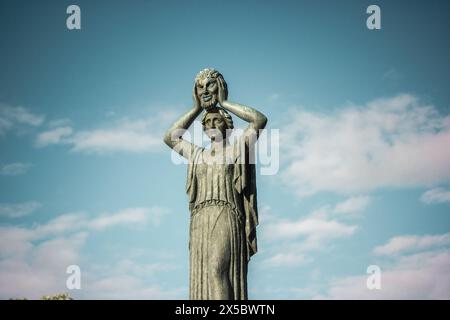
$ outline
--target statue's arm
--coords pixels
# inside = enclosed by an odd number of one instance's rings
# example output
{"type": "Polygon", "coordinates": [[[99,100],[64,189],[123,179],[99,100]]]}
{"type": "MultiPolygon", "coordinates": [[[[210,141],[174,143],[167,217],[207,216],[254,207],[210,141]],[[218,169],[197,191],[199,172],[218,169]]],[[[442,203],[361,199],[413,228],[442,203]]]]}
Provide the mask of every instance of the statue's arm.
{"type": "Polygon", "coordinates": [[[176,145],[182,138],[183,133],[188,129],[197,116],[201,113],[201,109],[197,110],[192,109],[187,112],[174,123],[166,132],[164,136],[164,141],[170,148],[174,148],[176,145]]]}
{"type": "Polygon", "coordinates": [[[167,131],[164,136],[164,141],[169,147],[173,149],[179,153],[183,156],[188,157],[192,144],[182,139],[182,136],[189,127],[202,111],[201,107],[195,92],[195,85],[194,88],[193,97],[194,101],[194,105],[192,109],[188,111],[175,122],[167,131]]]}
{"type": "Polygon", "coordinates": [[[223,108],[231,112],[243,120],[249,122],[249,126],[251,126],[254,130],[258,131],[264,129],[266,125],[267,121],[267,117],[263,114],[254,108],[225,100],[221,104],[223,108]]]}
{"type": "Polygon", "coordinates": [[[260,130],[264,129],[267,123],[267,117],[263,114],[257,110],[251,107],[228,101],[224,96],[224,92],[225,92],[223,83],[219,80],[219,90],[218,99],[221,106],[225,109],[231,112],[243,120],[249,122],[249,128],[255,130],[258,135],[260,130]]]}

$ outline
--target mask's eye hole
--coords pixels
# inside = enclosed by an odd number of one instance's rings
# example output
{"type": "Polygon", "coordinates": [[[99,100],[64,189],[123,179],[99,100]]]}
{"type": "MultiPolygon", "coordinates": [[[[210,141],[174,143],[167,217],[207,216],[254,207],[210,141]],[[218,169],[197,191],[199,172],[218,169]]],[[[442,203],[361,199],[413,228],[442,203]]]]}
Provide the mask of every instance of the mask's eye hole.
{"type": "Polygon", "coordinates": [[[216,82],[214,81],[209,81],[207,85],[208,89],[212,89],[215,88],[216,84],[216,82]]]}

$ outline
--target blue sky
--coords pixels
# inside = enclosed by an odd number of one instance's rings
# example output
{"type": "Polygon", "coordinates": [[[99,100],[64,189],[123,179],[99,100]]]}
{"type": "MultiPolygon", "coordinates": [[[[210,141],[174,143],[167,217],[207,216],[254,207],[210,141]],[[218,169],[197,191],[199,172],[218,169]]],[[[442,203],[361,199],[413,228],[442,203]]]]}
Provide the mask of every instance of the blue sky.
{"type": "Polygon", "coordinates": [[[446,1],[207,1],[75,1],[0,1],[0,11],[0,191],[0,299],[66,292],[67,265],[80,265],[83,289],[69,291],[77,299],[176,299],[188,297],[188,235],[189,213],[185,191],[186,167],[172,164],[170,150],[162,143],[162,135],[176,117],[191,108],[191,91],[195,75],[203,68],[213,67],[222,72],[229,85],[229,99],[255,107],[269,117],[268,130],[279,129],[279,169],[276,175],[258,175],[259,227],[259,250],[249,264],[249,298],[254,299],[381,298],[450,298],[450,97],[448,87],[450,81],[449,44],[450,6],[446,1]],[[66,27],[66,7],[74,2],[81,7],[81,30],[69,31],[66,27]],[[382,30],[368,30],[366,8],[374,2],[381,7],[382,30]],[[382,290],[367,290],[367,266],[380,266],[382,290]]]}

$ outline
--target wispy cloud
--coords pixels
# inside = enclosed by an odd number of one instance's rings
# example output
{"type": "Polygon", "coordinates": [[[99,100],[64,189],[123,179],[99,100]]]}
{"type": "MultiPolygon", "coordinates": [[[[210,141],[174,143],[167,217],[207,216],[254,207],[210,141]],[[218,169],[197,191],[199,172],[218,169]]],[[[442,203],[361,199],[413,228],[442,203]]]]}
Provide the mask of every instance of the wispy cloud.
{"type": "Polygon", "coordinates": [[[300,253],[292,252],[282,252],[278,253],[263,261],[263,266],[268,267],[296,267],[304,265],[312,262],[313,260],[312,258],[300,253]]]}
{"type": "Polygon", "coordinates": [[[23,163],[18,162],[14,163],[6,164],[0,167],[0,175],[9,176],[15,176],[25,174],[28,170],[28,169],[32,167],[32,164],[28,163],[23,163]]]}
{"type": "Polygon", "coordinates": [[[64,127],[57,127],[47,131],[39,133],[37,137],[36,144],[37,147],[43,147],[54,144],[59,144],[65,142],[67,138],[71,136],[74,130],[70,127],[66,126],[64,127]]]}
{"type": "Polygon", "coordinates": [[[383,80],[387,80],[395,83],[399,81],[403,78],[403,76],[398,70],[394,68],[390,68],[383,74],[382,78],[383,80]]]}
{"type": "Polygon", "coordinates": [[[42,206],[39,202],[33,201],[29,202],[13,204],[0,204],[0,216],[2,216],[10,218],[17,218],[25,216],[30,214],[41,207],[42,206]]]}
{"type": "Polygon", "coordinates": [[[102,229],[116,225],[125,224],[137,224],[141,223],[150,222],[156,226],[160,224],[162,217],[168,213],[167,209],[160,207],[153,207],[151,208],[132,208],[126,209],[116,213],[108,215],[108,214],[103,215],[89,222],[88,225],[90,228],[97,229],[102,229]]]}
{"type": "Polygon", "coordinates": [[[368,196],[354,196],[356,197],[351,197],[348,199],[342,202],[337,204],[334,209],[333,212],[337,214],[356,214],[361,212],[366,209],[370,202],[370,197],[368,196]]]}
{"type": "Polygon", "coordinates": [[[162,145],[160,136],[139,130],[132,129],[128,129],[121,127],[111,129],[87,131],[77,133],[72,140],[73,146],[72,150],[77,152],[96,153],[105,153],[118,151],[121,152],[131,152],[136,153],[153,151],[162,145]]]}
{"type": "Polygon", "coordinates": [[[374,253],[377,255],[395,256],[395,255],[421,251],[431,249],[437,247],[450,247],[450,233],[445,233],[447,234],[418,236],[412,235],[407,235],[395,237],[390,239],[386,244],[379,246],[374,249],[374,253]]]}
{"type": "Polygon", "coordinates": [[[284,173],[284,182],[301,196],[306,196],[322,191],[330,191],[338,193],[358,193],[385,187],[404,187],[427,186],[450,180],[450,116],[440,114],[434,106],[424,104],[412,95],[405,94],[386,99],[378,99],[361,106],[349,106],[332,113],[325,114],[303,111],[292,111],[287,124],[281,132],[280,141],[288,166],[284,173]]]}
{"type": "MultiPolygon", "coordinates": [[[[112,213],[104,213],[96,217],[90,219],[83,213],[68,213],[60,215],[44,224],[37,224],[27,228],[23,227],[0,226],[0,254],[13,254],[21,252],[30,246],[33,242],[51,237],[59,236],[77,232],[84,232],[98,230],[104,230],[111,227],[126,225],[141,225],[148,223],[157,226],[160,222],[163,215],[167,214],[168,210],[161,207],[152,207],[150,208],[128,208],[112,213]]],[[[4,212],[8,214],[13,214],[17,215],[18,211],[10,206],[5,206],[4,212]]],[[[29,207],[23,206],[27,209],[29,207]]]]}
{"type": "Polygon", "coordinates": [[[122,275],[104,277],[93,282],[84,293],[84,298],[93,299],[105,299],[109,300],[124,299],[134,299],[138,300],[143,299],[145,300],[152,299],[160,300],[158,299],[185,299],[188,295],[188,291],[186,287],[182,287],[171,289],[164,288],[159,285],[146,285],[142,278],[127,274],[120,274],[122,275]]]}
{"type": "Polygon", "coordinates": [[[98,217],[88,218],[83,213],[70,213],[61,215],[45,223],[28,227],[0,226],[0,298],[24,297],[37,298],[45,294],[51,294],[68,291],[65,285],[67,276],[65,272],[68,265],[74,264],[82,266],[82,270],[88,271],[89,285],[83,292],[84,298],[120,298],[113,290],[114,281],[126,276],[130,277],[129,290],[121,291],[121,298],[173,298],[180,297],[180,290],[164,290],[157,286],[147,286],[142,281],[143,277],[153,273],[173,270],[174,264],[156,262],[149,264],[138,263],[131,260],[122,260],[118,267],[106,274],[95,273],[96,266],[87,261],[81,250],[90,234],[102,230],[123,225],[141,225],[148,223],[157,225],[167,210],[159,207],[151,208],[129,208],[109,214],[102,214],[98,217]],[[102,288],[111,290],[101,292],[95,290],[102,288]],[[138,290],[134,293],[131,288],[138,290]]]}
{"type": "Polygon", "coordinates": [[[450,299],[450,253],[448,249],[450,244],[450,233],[438,235],[426,236],[398,236],[390,239],[386,245],[374,248],[374,253],[385,255],[387,260],[377,262],[381,269],[381,290],[369,290],[366,285],[369,274],[336,278],[329,283],[325,294],[316,294],[316,298],[335,299],[450,299]]]}
{"type": "Polygon", "coordinates": [[[17,106],[15,107],[0,103],[0,134],[3,134],[9,130],[17,126],[21,125],[25,125],[29,126],[36,127],[40,125],[44,122],[45,117],[41,115],[37,115],[28,110],[28,109],[21,106],[17,106]]]}
{"type": "Polygon", "coordinates": [[[0,252],[2,257],[0,260],[0,298],[3,299],[25,297],[31,299],[37,299],[44,295],[52,294],[68,291],[65,285],[66,277],[65,273],[67,266],[74,264],[81,264],[81,259],[80,250],[87,238],[87,232],[80,232],[65,236],[54,237],[37,243],[23,242],[19,242],[20,237],[19,230],[10,230],[5,233],[1,230],[0,237],[2,241],[6,240],[13,241],[6,245],[0,244],[0,252]],[[9,252],[9,255],[5,257],[5,246],[9,252]],[[14,248],[21,251],[13,251],[14,248]]]}
{"type": "Polygon", "coordinates": [[[263,211],[264,220],[270,218],[270,222],[263,230],[260,239],[263,239],[267,244],[269,249],[267,251],[270,257],[265,259],[262,264],[266,267],[290,267],[303,265],[312,262],[313,258],[310,253],[316,251],[322,251],[327,249],[330,245],[334,245],[338,239],[347,238],[353,235],[358,229],[358,225],[347,222],[349,217],[354,217],[356,213],[360,213],[364,211],[370,202],[369,196],[358,196],[349,198],[332,206],[330,205],[325,205],[302,218],[296,219],[282,219],[270,212],[270,208],[266,207],[263,211]]]}
{"type": "MultiPolygon", "coordinates": [[[[87,130],[74,130],[73,127],[68,125],[54,127],[49,130],[40,133],[35,141],[38,147],[61,144],[70,146],[72,151],[86,153],[95,153],[99,154],[115,152],[129,152],[133,153],[152,152],[159,150],[163,146],[162,139],[163,133],[168,127],[175,115],[173,111],[167,110],[151,117],[135,119],[123,118],[111,124],[87,130]]],[[[61,123],[66,125],[67,121],[61,123]]]]}
{"type": "Polygon", "coordinates": [[[319,295],[315,298],[336,299],[450,299],[450,288],[448,284],[450,281],[450,252],[440,252],[438,253],[422,253],[407,257],[401,257],[391,266],[382,271],[381,278],[381,290],[370,290],[366,288],[367,275],[346,277],[337,279],[331,282],[326,294],[322,296],[319,295]]]}
{"type": "Polygon", "coordinates": [[[363,195],[356,196],[350,197],[341,202],[338,203],[333,206],[326,205],[321,207],[313,212],[312,212],[310,216],[316,218],[328,218],[332,217],[342,219],[344,219],[360,217],[361,215],[369,205],[372,201],[371,196],[363,195]]]}
{"type": "Polygon", "coordinates": [[[450,190],[448,190],[441,188],[435,188],[430,190],[429,190],[422,194],[420,198],[421,201],[426,204],[434,204],[450,202],[450,190]]]}
{"type": "Polygon", "coordinates": [[[307,218],[294,221],[283,221],[267,227],[267,232],[269,239],[273,240],[278,239],[292,239],[304,236],[318,240],[323,240],[333,238],[338,238],[351,235],[356,231],[356,226],[343,224],[337,221],[313,218],[307,218]]]}
{"type": "Polygon", "coordinates": [[[113,265],[94,265],[98,272],[89,276],[89,285],[85,286],[81,294],[83,298],[106,299],[184,299],[189,295],[186,287],[173,288],[169,288],[153,283],[164,274],[176,272],[180,266],[172,262],[162,262],[144,263],[129,258],[125,258],[118,261],[113,265]]]}

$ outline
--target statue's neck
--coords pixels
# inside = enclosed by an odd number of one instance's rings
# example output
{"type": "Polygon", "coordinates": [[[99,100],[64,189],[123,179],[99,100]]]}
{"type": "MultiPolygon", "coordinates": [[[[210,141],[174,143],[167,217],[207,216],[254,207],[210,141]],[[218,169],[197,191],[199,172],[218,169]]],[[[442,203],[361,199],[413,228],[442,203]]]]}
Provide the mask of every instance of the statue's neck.
{"type": "Polygon", "coordinates": [[[228,139],[222,139],[224,140],[216,141],[211,141],[211,150],[217,150],[225,148],[229,143],[228,139]]]}

